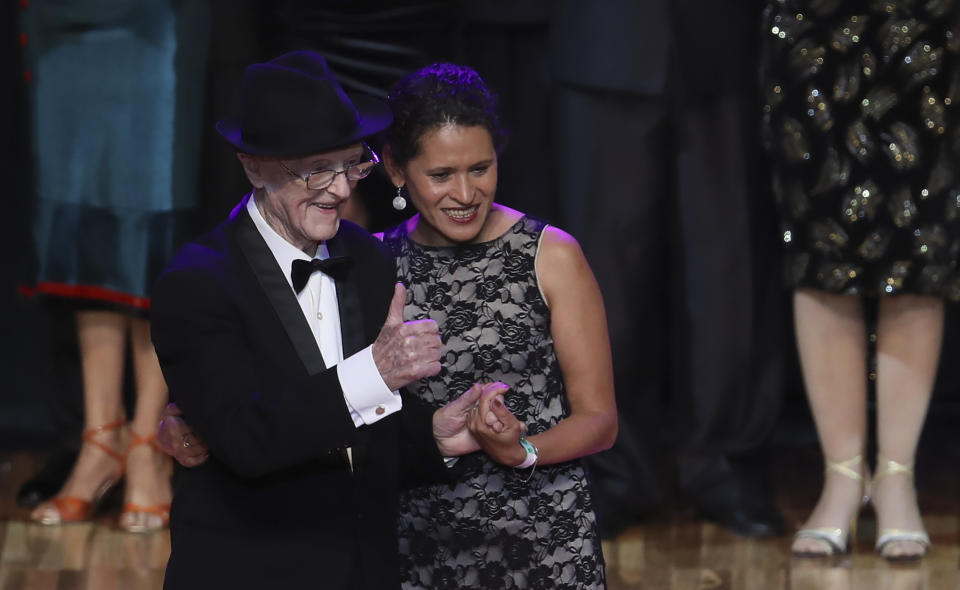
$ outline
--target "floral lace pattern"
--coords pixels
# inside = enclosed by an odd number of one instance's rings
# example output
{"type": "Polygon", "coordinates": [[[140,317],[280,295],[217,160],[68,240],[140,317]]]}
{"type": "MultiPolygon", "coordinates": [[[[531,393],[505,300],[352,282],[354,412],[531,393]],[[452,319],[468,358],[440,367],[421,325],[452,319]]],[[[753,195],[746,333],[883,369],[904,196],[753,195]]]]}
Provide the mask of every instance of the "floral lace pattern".
{"type": "MultiPolygon", "coordinates": [[[[594,511],[584,471],[579,461],[537,467],[532,474],[498,465],[479,452],[461,459],[462,477],[454,484],[422,487],[402,494],[400,503],[399,532],[404,589],[486,588],[576,589],[605,587],[604,565],[594,511]]],[[[478,381],[501,381],[511,386],[504,402],[533,435],[546,430],[570,414],[549,328],[549,310],[538,288],[534,265],[540,236],[546,224],[525,216],[501,237],[491,242],[450,247],[427,247],[414,243],[402,225],[385,233],[384,242],[397,258],[398,276],[409,288],[404,317],[411,319],[431,318],[437,322],[446,349],[440,374],[407,387],[409,391],[435,406],[442,406],[478,381]]]]}

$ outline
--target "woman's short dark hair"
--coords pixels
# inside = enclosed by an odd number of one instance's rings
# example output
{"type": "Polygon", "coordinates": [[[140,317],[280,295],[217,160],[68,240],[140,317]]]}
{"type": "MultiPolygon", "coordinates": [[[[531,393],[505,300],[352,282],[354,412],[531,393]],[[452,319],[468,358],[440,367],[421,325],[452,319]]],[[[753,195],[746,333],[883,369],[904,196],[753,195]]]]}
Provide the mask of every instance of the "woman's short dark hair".
{"type": "Polygon", "coordinates": [[[505,139],[505,134],[500,126],[497,96],[489,88],[477,72],[466,66],[449,63],[435,63],[407,75],[397,82],[386,99],[394,113],[393,123],[384,134],[394,160],[400,167],[405,165],[420,153],[420,141],[424,134],[447,124],[463,126],[482,126],[489,132],[495,148],[499,154],[505,139]]]}

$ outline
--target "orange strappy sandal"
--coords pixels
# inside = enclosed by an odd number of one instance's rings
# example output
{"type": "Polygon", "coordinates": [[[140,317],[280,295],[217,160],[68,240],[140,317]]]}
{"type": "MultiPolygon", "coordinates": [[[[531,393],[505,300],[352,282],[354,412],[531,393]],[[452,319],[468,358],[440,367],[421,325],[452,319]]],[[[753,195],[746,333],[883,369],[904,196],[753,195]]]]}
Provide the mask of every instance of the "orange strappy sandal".
{"type": "MultiPolygon", "coordinates": [[[[126,501],[119,519],[119,527],[128,532],[135,533],[147,533],[162,529],[169,525],[169,519],[170,503],[165,503],[149,505],[142,505],[126,501]]],[[[141,436],[132,431],[127,453],[133,447],[141,444],[148,445],[155,451],[166,457],[166,453],[156,441],[156,433],[146,436],[141,436]]]]}
{"type": "Polygon", "coordinates": [[[125,426],[126,420],[120,420],[96,427],[83,432],[82,437],[83,441],[96,447],[118,462],[120,467],[117,473],[106,478],[99,486],[90,500],[72,496],[57,496],[42,504],[31,514],[31,519],[38,524],[51,526],[69,523],[81,522],[90,520],[97,507],[102,503],[108,492],[118,485],[123,475],[123,470],[125,463],[125,456],[113,448],[99,441],[95,437],[105,432],[116,430],[125,426]]]}

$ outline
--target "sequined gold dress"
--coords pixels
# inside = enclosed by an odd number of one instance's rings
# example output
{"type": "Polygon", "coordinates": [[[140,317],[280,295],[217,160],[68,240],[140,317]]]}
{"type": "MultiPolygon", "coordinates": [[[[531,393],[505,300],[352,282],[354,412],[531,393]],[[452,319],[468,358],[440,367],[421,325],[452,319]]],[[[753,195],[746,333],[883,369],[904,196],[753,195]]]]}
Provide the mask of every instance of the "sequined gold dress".
{"type": "Polygon", "coordinates": [[[922,293],[960,300],[960,275],[956,272],[960,248],[960,34],[956,0],[782,0],[768,2],[763,15],[764,37],[761,72],[764,141],[771,159],[774,193],[781,212],[783,241],[787,251],[786,279],[792,287],[811,287],[835,293],[866,295],[922,293]]]}

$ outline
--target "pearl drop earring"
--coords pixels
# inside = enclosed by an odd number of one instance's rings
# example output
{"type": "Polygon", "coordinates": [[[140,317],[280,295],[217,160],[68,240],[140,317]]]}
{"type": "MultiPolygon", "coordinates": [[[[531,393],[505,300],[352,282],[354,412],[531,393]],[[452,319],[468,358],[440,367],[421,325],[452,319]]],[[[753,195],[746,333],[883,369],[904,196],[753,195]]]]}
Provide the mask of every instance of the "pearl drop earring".
{"type": "Polygon", "coordinates": [[[406,199],[402,195],[402,185],[398,185],[396,188],[397,190],[396,195],[393,200],[392,203],[393,208],[401,212],[405,208],[407,204],[406,199]]]}

